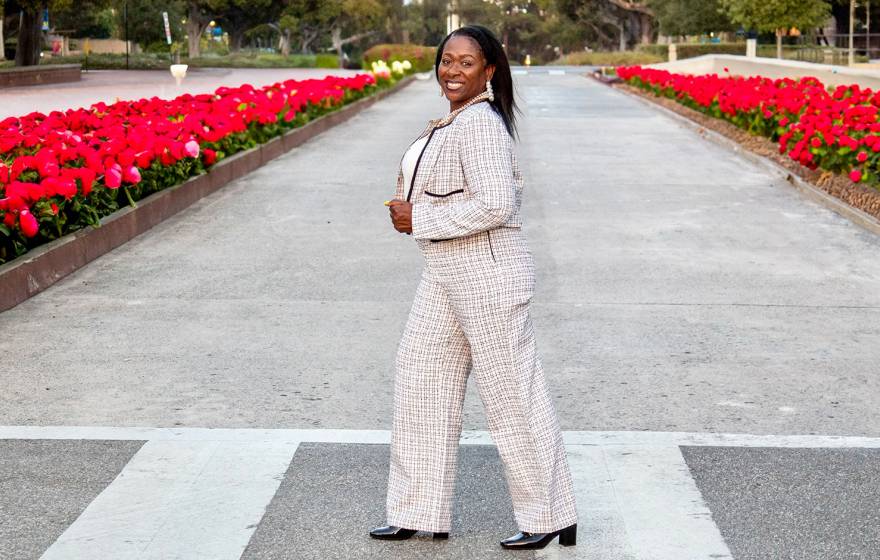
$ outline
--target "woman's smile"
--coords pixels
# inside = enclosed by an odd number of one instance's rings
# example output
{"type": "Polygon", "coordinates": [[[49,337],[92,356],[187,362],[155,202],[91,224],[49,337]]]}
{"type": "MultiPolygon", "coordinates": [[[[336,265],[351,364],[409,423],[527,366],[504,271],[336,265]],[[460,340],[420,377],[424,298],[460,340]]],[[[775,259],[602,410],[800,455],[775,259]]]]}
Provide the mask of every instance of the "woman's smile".
{"type": "Polygon", "coordinates": [[[468,36],[461,35],[450,38],[445,44],[438,68],[438,75],[444,94],[450,101],[450,110],[455,110],[473,97],[484,91],[486,82],[491,79],[494,70],[494,66],[486,64],[485,58],[477,42],[468,36]]]}

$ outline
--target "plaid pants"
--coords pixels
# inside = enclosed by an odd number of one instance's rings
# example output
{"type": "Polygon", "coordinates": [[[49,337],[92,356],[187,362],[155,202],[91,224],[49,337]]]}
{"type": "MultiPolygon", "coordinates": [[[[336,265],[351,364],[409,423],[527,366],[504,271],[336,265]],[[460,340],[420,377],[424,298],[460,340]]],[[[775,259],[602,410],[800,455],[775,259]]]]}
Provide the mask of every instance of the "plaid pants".
{"type": "Polygon", "coordinates": [[[519,228],[500,227],[473,235],[436,242],[417,240],[427,261],[397,352],[394,391],[394,411],[386,512],[388,525],[434,532],[449,532],[464,397],[469,373],[474,372],[486,415],[489,431],[501,457],[517,525],[522,532],[551,532],[575,523],[577,517],[571,476],[559,424],[536,348],[529,307],[534,290],[534,267],[531,254],[519,228]]]}

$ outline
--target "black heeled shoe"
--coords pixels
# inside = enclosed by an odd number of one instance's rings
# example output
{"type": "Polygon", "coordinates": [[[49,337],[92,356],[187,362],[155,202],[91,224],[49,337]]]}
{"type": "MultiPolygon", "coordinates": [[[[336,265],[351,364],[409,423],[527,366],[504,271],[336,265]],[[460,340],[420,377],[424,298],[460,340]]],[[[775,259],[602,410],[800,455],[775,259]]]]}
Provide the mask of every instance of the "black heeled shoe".
{"type": "Polygon", "coordinates": [[[558,535],[559,537],[559,544],[563,546],[572,546],[576,544],[576,533],[577,523],[557,531],[546,533],[538,533],[520,532],[513,536],[503,540],[500,543],[502,547],[513,549],[534,549],[543,548],[558,535]]]}
{"type": "MultiPolygon", "coordinates": [[[[404,540],[413,536],[418,531],[414,529],[407,529],[391,525],[374,528],[370,532],[370,536],[377,539],[394,540],[404,540]]],[[[448,539],[448,532],[436,532],[432,534],[434,539],[448,539]]]]}

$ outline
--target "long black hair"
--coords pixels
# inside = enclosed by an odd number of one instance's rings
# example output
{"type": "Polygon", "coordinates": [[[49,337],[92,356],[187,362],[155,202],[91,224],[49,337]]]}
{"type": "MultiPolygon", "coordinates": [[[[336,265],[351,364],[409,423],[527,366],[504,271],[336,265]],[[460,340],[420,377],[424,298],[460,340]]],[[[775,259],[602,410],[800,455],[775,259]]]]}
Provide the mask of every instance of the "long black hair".
{"type": "Polygon", "coordinates": [[[495,70],[491,79],[494,100],[489,102],[492,107],[502,118],[509,134],[513,137],[517,134],[514,110],[521,112],[514,99],[513,83],[508,59],[499,40],[488,28],[477,24],[470,24],[452,31],[441,41],[437,49],[435,63],[435,77],[439,83],[439,67],[445,45],[450,38],[456,35],[465,35],[476,41],[480,48],[486,61],[486,65],[495,65],[495,70]]]}

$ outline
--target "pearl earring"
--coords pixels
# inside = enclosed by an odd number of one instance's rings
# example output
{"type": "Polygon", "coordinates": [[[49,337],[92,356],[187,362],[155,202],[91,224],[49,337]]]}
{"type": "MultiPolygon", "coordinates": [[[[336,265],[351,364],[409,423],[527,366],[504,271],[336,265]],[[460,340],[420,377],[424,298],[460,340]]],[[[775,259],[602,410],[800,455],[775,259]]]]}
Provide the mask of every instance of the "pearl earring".
{"type": "Polygon", "coordinates": [[[488,97],[489,101],[494,101],[494,95],[492,87],[491,82],[492,81],[488,80],[486,82],[486,92],[488,93],[488,97]]]}

